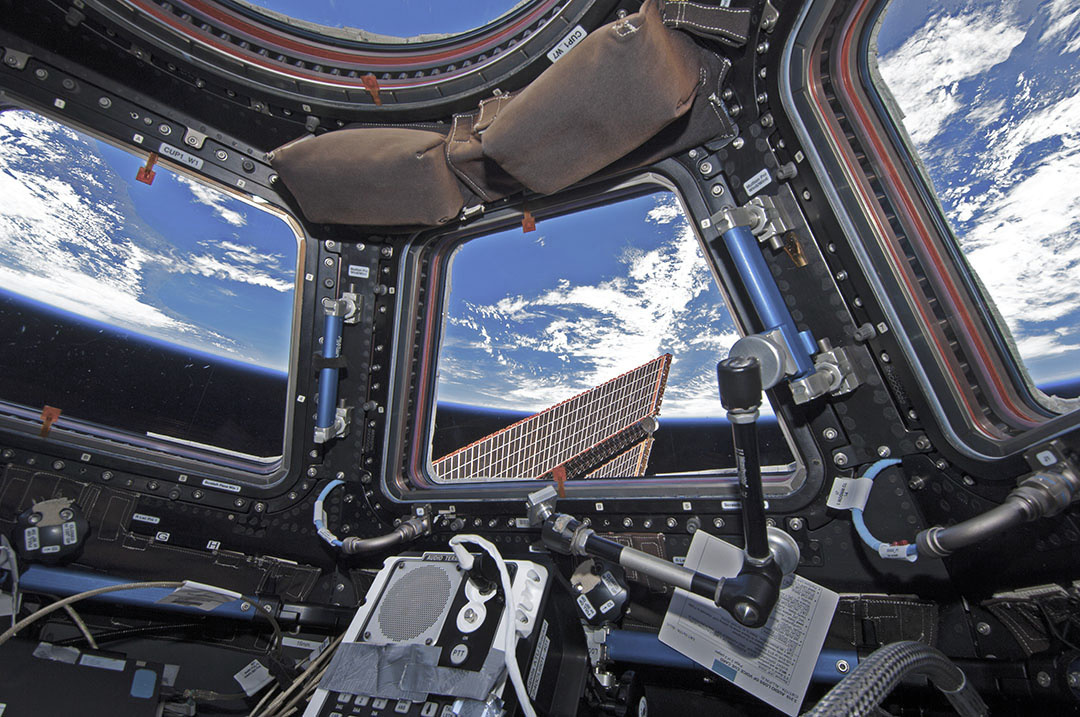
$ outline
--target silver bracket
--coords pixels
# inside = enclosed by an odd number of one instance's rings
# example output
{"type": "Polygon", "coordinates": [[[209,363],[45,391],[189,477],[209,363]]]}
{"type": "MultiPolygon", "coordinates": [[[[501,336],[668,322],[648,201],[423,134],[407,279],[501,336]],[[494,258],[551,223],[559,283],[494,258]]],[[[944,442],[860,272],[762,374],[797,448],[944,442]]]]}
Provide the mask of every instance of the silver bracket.
{"type": "Polygon", "coordinates": [[[786,211],[782,209],[772,197],[762,195],[753,197],[747,204],[738,207],[724,207],[711,219],[721,234],[737,226],[747,226],[761,243],[767,243],[775,250],[784,249],[783,235],[795,228],[786,211]]]}
{"type": "Polygon", "coordinates": [[[4,65],[19,70],[24,70],[31,56],[29,54],[17,51],[10,48],[5,48],[3,58],[4,65]]]}
{"type": "Polygon", "coordinates": [[[206,139],[206,135],[190,128],[185,128],[185,134],[183,140],[183,142],[186,146],[197,149],[201,149],[206,139]]]}
{"type": "Polygon", "coordinates": [[[335,414],[333,425],[329,427],[316,427],[314,433],[314,442],[320,444],[325,443],[333,439],[343,437],[348,434],[351,422],[353,408],[342,405],[335,409],[335,414]]]}
{"type": "Polygon", "coordinates": [[[463,208],[460,213],[459,220],[464,223],[484,214],[485,210],[485,206],[482,204],[472,206],[463,208]]]}
{"type": "Polygon", "coordinates": [[[795,404],[802,404],[829,393],[833,395],[843,395],[849,393],[859,386],[861,382],[855,370],[853,361],[845,347],[832,347],[826,338],[818,342],[821,351],[814,356],[815,370],[812,374],[789,382],[795,404]]]}
{"type": "Polygon", "coordinates": [[[328,297],[323,299],[323,307],[326,314],[330,316],[342,316],[345,324],[355,324],[360,321],[362,302],[362,297],[356,293],[351,292],[342,292],[339,298],[333,299],[328,297]]]}

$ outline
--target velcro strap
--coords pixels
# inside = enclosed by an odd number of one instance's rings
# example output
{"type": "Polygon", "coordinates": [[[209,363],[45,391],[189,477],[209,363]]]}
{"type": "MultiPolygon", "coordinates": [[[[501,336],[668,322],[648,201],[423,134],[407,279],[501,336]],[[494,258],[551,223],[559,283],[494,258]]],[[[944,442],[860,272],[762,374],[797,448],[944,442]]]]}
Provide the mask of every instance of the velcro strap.
{"type": "Polygon", "coordinates": [[[667,0],[662,7],[661,14],[664,25],[701,37],[716,40],[725,44],[737,47],[744,45],[748,39],[751,21],[751,9],[724,7],[685,0],[667,0]]]}
{"type": "Polygon", "coordinates": [[[327,368],[332,369],[342,369],[347,368],[347,361],[344,356],[340,356],[332,358],[327,358],[318,353],[313,356],[313,366],[316,371],[320,371],[327,368]]]}

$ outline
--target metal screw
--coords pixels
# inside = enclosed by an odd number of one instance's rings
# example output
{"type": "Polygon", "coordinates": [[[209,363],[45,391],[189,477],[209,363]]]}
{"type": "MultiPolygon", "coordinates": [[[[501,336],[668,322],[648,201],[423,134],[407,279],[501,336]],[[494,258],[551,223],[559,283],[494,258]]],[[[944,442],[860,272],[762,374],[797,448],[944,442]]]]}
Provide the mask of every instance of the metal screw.
{"type": "Polygon", "coordinates": [[[847,279],[848,275],[845,269],[837,272],[835,276],[837,281],[843,281],[847,279]]]}
{"type": "Polygon", "coordinates": [[[261,502],[257,502],[254,506],[255,513],[261,513],[265,511],[265,504],[261,502]]]}
{"type": "Polygon", "coordinates": [[[849,461],[847,454],[843,452],[837,452],[833,457],[833,461],[835,465],[842,467],[847,465],[849,461]]]}
{"type": "Polygon", "coordinates": [[[892,360],[891,359],[888,353],[884,352],[880,355],[880,357],[883,363],[888,363],[892,360]]]}
{"type": "Polygon", "coordinates": [[[767,93],[763,92],[756,95],[756,100],[758,104],[764,104],[768,101],[768,97],[767,93]]]}
{"type": "Polygon", "coordinates": [[[962,479],[963,483],[967,486],[971,486],[975,485],[975,480],[970,476],[965,475],[962,479]]]}
{"type": "Polygon", "coordinates": [[[712,172],[713,168],[712,164],[709,161],[703,162],[699,165],[699,172],[704,175],[706,175],[712,172]]]}
{"type": "Polygon", "coordinates": [[[767,527],[773,527],[773,528],[777,527],[777,524],[775,519],[770,517],[766,519],[766,523],[767,527]]]}
{"type": "Polygon", "coordinates": [[[10,449],[4,449],[1,455],[5,459],[11,459],[14,455],[14,450],[10,449]]]}
{"type": "Polygon", "coordinates": [[[764,40],[758,44],[756,50],[758,54],[762,54],[766,53],[769,49],[769,44],[768,40],[764,40]]]}
{"type": "Polygon", "coordinates": [[[877,448],[877,455],[881,458],[888,458],[891,454],[891,450],[887,445],[882,445],[877,448]]]}
{"type": "Polygon", "coordinates": [[[733,117],[738,116],[741,112],[741,106],[738,104],[732,104],[729,109],[729,114],[733,117]]]}
{"type": "Polygon", "coordinates": [[[849,663],[845,659],[840,659],[835,663],[835,667],[837,671],[841,674],[845,674],[849,671],[850,667],[849,663]]]}
{"type": "Polygon", "coordinates": [[[725,521],[722,517],[717,517],[713,519],[713,524],[715,528],[720,529],[725,526],[725,521]]]}
{"type": "Polygon", "coordinates": [[[1067,677],[1067,683],[1070,688],[1080,688],[1080,672],[1070,672],[1067,677]]]}
{"type": "Polygon", "coordinates": [[[622,522],[623,526],[626,528],[632,528],[634,524],[632,519],[629,517],[625,517],[622,522]]]}
{"type": "Polygon", "coordinates": [[[64,462],[60,460],[55,460],[52,465],[53,469],[58,471],[62,470],[65,466],[64,462]]]}
{"type": "MultiPolygon", "coordinates": [[[[48,72],[44,69],[38,68],[40,69],[35,70],[35,77],[40,80],[44,80],[48,78],[48,72]]],[[[11,56],[10,60],[14,60],[17,64],[17,59],[13,56],[11,56]]]]}
{"type": "Polygon", "coordinates": [[[150,481],[147,486],[149,490],[155,491],[159,489],[159,485],[158,481],[150,481]]]}
{"type": "Polygon", "coordinates": [[[392,256],[393,252],[392,247],[388,246],[382,246],[380,249],[380,253],[384,258],[388,258],[392,256]]]}
{"type": "Polygon", "coordinates": [[[228,158],[228,154],[226,150],[222,149],[215,150],[215,157],[220,161],[226,161],[228,158]]]}
{"type": "Polygon", "coordinates": [[[765,128],[769,128],[773,126],[774,122],[773,116],[769,112],[761,117],[760,124],[765,128]]]}
{"type": "Polygon", "coordinates": [[[104,471],[101,475],[101,479],[105,481],[111,481],[115,474],[111,471],[104,471]]]}
{"type": "Polygon", "coordinates": [[[923,476],[915,476],[910,480],[908,484],[910,489],[914,491],[918,491],[925,487],[926,483],[926,478],[923,476]]]}
{"type": "Polygon", "coordinates": [[[736,137],[732,142],[733,148],[737,150],[742,148],[745,144],[745,140],[741,137],[736,137]]]}
{"type": "Polygon", "coordinates": [[[236,498],[234,501],[234,506],[238,508],[243,507],[246,501],[242,498],[236,498]]]}
{"type": "Polygon", "coordinates": [[[936,469],[944,471],[948,466],[946,461],[942,459],[939,459],[934,462],[936,469]]]}
{"type": "Polygon", "coordinates": [[[670,529],[673,529],[677,527],[678,521],[673,517],[668,517],[665,522],[666,526],[670,529]]]}
{"type": "Polygon", "coordinates": [[[694,515],[687,520],[686,525],[686,529],[687,533],[691,535],[695,533],[699,530],[701,526],[701,522],[699,518],[694,515]]]}
{"type": "Polygon", "coordinates": [[[690,159],[696,159],[698,155],[698,151],[695,149],[690,149],[688,155],[690,159]]]}
{"type": "Polygon", "coordinates": [[[712,195],[718,197],[723,195],[724,191],[724,187],[720,184],[716,184],[711,187],[711,191],[712,195]]]}
{"type": "Polygon", "coordinates": [[[296,500],[298,497],[298,493],[295,491],[290,491],[288,495],[288,499],[291,500],[296,500]]]}
{"type": "Polygon", "coordinates": [[[726,101],[732,99],[733,95],[733,90],[730,88],[725,88],[722,92],[722,98],[726,101]]]}
{"type": "Polygon", "coordinates": [[[163,135],[167,136],[171,134],[172,128],[168,125],[162,122],[158,127],[158,131],[163,135]]]}
{"type": "Polygon", "coordinates": [[[204,495],[203,491],[197,489],[192,492],[192,497],[196,499],[201,499],[204,495]]]}
{"type": "Polygon", "coordinates": [[[1044,671],[1037,672],[1036,678],[1037,684],[1041,687],[1046,688],[1050,686],[1052,681],[1051,677],[1048,673],[1044,671]]]}
{"type": "Polygon", "coordinates": [[[976,629],[979,634],[985,636],[991,634],[991,627],[988,623],[984,622],[977,622],[976,629]]]}
{"type": "Polygon", "coordinates": [[[767,67],[763,67],[758,70],[758,77],[762,79],[765,79],[767,75],[767,67]]]}
{"type": "Polygon", "coordinates": [[[310,477],[316,477],[318,473],[318,470],[316,466],[310,466],[307,471],[307,475],[310,477]]]}
{"type": "Polygon", "coordinates": [[[98,101],[99,106],[104,109],[110,108],[112,104],[112,100],[107,97],[100,97],[98,101]]]}
{"type": "Polygon", "coordinates": [[[249,611],[251,608],[251,604],[245,601],[241,603],[240,607],[242,611],[249,611]]]}
{"type": "Polygon", "coordinates": [[[916,448],[920,450],[927,450],[931,448],[931,443],[927,436],[919,436],[915,442],[916,448]]]}
{"type": "Polygon", "coordinates": [[[807,201],[811,200],[811,194],[809,190],[803,190],[802,195],[803,199],[807,201]]]}
{"type": "Polygon", "coordinates": [[[825,440],[830,441],[834,440],[838,437],[839,433],[835,428],[831,427],[827,427],[822,431],[822,435],[825,440]]]}
{"type": "Polygon", "coordinates": [[[793,531],[798,531],[802,530],[804,526],[804,522],[802,518],[797,517],[793,517],[787,520],[789,529],[793,531]]]}
{"type": "Polygon", "coordinates": [[[333,259],[329,257],[328,257],[324,259],[324,265],[328,267],[332,267],[334,263],[333,259]]]}

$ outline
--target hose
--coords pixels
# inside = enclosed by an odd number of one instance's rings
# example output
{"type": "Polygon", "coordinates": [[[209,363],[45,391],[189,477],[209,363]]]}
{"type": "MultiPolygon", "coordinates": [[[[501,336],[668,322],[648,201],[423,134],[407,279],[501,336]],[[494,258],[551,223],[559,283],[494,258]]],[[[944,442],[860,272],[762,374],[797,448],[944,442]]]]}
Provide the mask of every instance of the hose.
{"type": "Polygon", "coordinates": [[[883,646],[861,661],[854,671],[827,693],[804,717],[867,717],[873,714],[880,702],[909,674],[921,674],[946,696],[956,711],[963,717],[984,717],[989,710],[976,691],[966,680],[964,673],[939,650],[916,641],[902,641],[883,646]]]}
{"type": "Polygon", "coordinates": [[[339,539],[327,526],[327,518],[324,507],[324,501],[334,489],[345,484],[342,480],[336,479],[328,482],[318,495],[313,506],[313,523],[319,536],[332,547],[338,548],[348,555],[381,551],[430,533],[432,523],[426,512],[409,518],[396,527],[389,533],[369,538],[349,537],[339,539]]]}

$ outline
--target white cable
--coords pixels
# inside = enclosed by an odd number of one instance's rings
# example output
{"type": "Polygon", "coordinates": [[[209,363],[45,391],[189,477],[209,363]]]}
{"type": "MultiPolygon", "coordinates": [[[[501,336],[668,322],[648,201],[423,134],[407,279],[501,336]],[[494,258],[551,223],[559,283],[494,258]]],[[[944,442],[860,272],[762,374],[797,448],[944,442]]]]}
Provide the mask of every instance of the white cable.
{"type": "Polygon", "coordinates": [[[19,587],[19,571],[16,552],[5,535],[0,534],[0,548],[7,557],[6,560],[12,576],[12,606],[11,619],[12,629],[15,626],[20,606],[19,587]]]}
{"type": "Polygon", "coordinates": [[[525,717],[536,717],[536,713],[531,702],[518,665],[515,652],[517,634],[514,618],[516,608],[511,581],[505,560],[495,545],[483,537],[472,534],[458,534],[450,539],[449,544],[457,555],[458,549],[454,547],[464,542],[471,543],[481,548],[492,557],[498,568],[505,597],[505,606],[504,655],[507,671],[525,717]]]}

